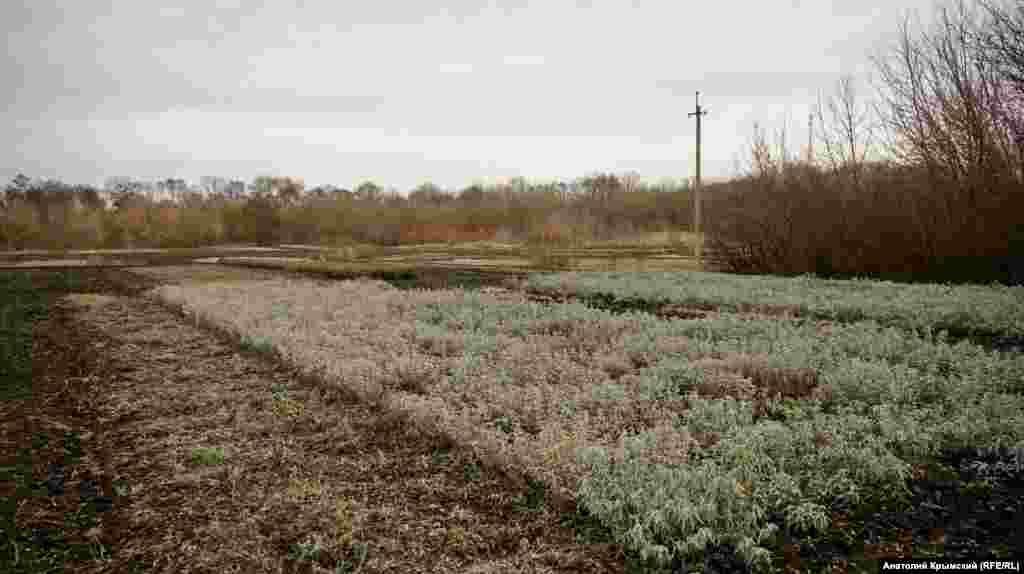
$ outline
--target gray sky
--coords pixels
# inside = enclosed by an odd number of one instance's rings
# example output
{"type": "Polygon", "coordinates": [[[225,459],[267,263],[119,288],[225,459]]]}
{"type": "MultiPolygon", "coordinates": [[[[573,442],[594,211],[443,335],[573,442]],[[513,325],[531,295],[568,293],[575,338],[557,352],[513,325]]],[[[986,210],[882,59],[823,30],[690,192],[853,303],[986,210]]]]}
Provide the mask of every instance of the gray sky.
{"type": "Polygon", "coordinates": [[[32,177],[57,177],[69,183],[101,184],[106,176],[122,175],[145,179],[177,177],[196,182],[203,174],[251,179],[258,175],[302,176],[309,187],[323,182],[349,187],[367,179],[405,191],[426,180],[450,189],[516,175],[534,179],[569,179],[597,171],[637,171],[646,179],[692,177],[695,164],[694,91],[710,112],[703,120],[703,175],[710,178],[732,175],[745,160],[754,120],[772,132],[787,125],[791,150],[805,147],[807,115],[819,92],[832,93],[841,74],[854,73],[866,98],[871,54],[896,40],[900,20],[909,10],[927,24],[934,8],[932,0],[737,0],[636,2],[482,2],[346,1],[104,0],[54,2],[35,1],[0,3],[0,26],[8,45],[0,60],[0,178],[4,184],[19,170],[32,177]]]}

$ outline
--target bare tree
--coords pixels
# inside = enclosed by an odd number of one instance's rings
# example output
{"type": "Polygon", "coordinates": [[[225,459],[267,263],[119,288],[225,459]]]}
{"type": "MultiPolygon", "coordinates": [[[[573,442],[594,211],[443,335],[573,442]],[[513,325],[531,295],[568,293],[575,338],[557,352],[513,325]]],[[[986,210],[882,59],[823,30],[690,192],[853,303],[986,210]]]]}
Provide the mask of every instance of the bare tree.
{"type": "Polygon", "coordinates": [[[980,46],[991,64],[997,66],[1004,77],[1014,85],[1016,90],[1024,94],[1024,5],[1017,3],[1015,14],[1011,9],[988,0],[978,0],[980,5],[990,19],[984,33],[979,35],[980,46]]]}
{"type": "Polygon", "coordinates": [[[640,174],[635,171],[628,171],[621,176],[620,179],[624,192],[629,193],[634,192],[639,190],[641,186],[640,174]]]}
{"type": "Polygon", "coordinates": [[[967,208],[976,207],[979,192],[992,193],[996,177],[1006,171],[1007,130],[993,111],[999,109],[1002,90],[998,69],[979,51],[979,39],[990,35],[981,30],[976,18],[961,0],[957,2],[955,12],[943,6],[938,13],[937,30],[914,38],[906,20],[901,27],[900,37],[891,59],[875,58],[883,82],[881,114],[883,121],[897,136],[893,152],[903,161],[927,167],[934,182],[950,178],[966,193],[967,208]]]}
{"type": "Polygon", "coordinates": [[[377,202],[380,198],[383,192],[381,187],[372,182],[367,181],[358,185],[353,192],[354,199],[370,202],[377,202]]]}
{"type": "Polygon", "coordinates": [[[956,0],[939,8],[933,29],[917,35],[911,32],[908,18],[902,24],[898,41],[891,53],[873,58],[881,78],[879,115],[891,134],[890,150],[911,175],[906,189],[916,189],[911,208],[919,228],[925,230],[924,242],[930,259],[940,255],[947,261],[1005,253],[1008,242],[1006,230],[1019,221],[1024,180],[1024,149],[1020,81],[1024,76],[1020,57],[1024,50],[1024,8],[1018,8],[1015,14],[992,3],[982,4],[989,18],[982,18],[962,0],[956,0]]]}
{"type": "Polygon", "coordinates": [[[426,182],[421,184],[409,193],[408,200],[415,207],[440,207],[448,201],[449,197],[441,188],[431,182],[426,182]]]}
{"type": "Polygon", "coordinates": [[[835,94],[829,98],[824,104],[819,100],[815,114],[820,127],[820,139],[824,146],[824,155],[834,172],[846,167],[851,172],[856,182],[873,144],[873,127],[870,121],[870,108],[858,105],[857,93],[854,78],[849,75],[845,75],[838,80],[835,94]],[[828,111],[829,121],[825,119],[825,107],[828,111]]]}
{"type": "Polygon", "coordinates": [[[762,126],[756,121],[753,126],[753,135],[750,143],[751,153],[751,169],[753,176],[757,179],[762,180],[774,174],[778,165],[778,161],[773,152],[767,140],[766,132],[762,126]]]}
{"type": "Polygon", "coordinates": [[[302,178],[298,177],[286,177],[275,177],[271,178],[271,186],[277,199],[284,205],[294,205],[301,199],[304,189],[304,182],[302,178]]]}
{"type": "Polygon", "coordinates": [[[26,199],[27,191],[31,186],[33,181],[29,177],[19,172],[6,187],[4,195],[4,200],[3,204],[7,207],[11,207],[16,201],[26,199]]]}
{"type": "Polygon", "coordinates": [[[1024,183],[1024,5],[1017,4],[1015,13],[1010,9],[988,0],[978,0],[988,19],[987,25],[975,35],[976,46],[985,68],[993,73],[988,82],[994,89],[990,99],[991,107],[990,111],[1008,131],[1005,153],[1015,159],[1018,183],[1024,183]]]}

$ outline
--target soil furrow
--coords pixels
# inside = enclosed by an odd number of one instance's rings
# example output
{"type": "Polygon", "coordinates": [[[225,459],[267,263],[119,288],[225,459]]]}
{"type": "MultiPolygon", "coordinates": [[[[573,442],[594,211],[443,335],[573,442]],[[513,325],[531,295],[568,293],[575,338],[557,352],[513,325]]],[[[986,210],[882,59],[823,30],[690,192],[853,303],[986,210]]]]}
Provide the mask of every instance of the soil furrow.
{"type": "MultiPolygon", "coordinates": [[[[153,300],[125,293],[125,278],[140,286],[143,278],[107,270],[88,274],[118,274],[119,279],[89,295],[75,294],[61,300],[43,325],[35,357],[48,394],[40,405],[54,421],[75,415],[66,425],[82,430],[82,458],[62,468],[64,482],[94,477],[113,508],[99,516],[90,534],[112,553],[108,562],[82,561],[80,571],[131,571],[133,563],[149,572],[204,572],[217,570],[246,572],[333,571],[340,565],[362,566],[361,572],[610,572],[623,570],[622,550],[615,545],[578,543],[574,530],[559,523],[566,518],[527,491],[486,470],[473,456],[348,399],[340,389],[312,385],[262,357],[239,352],[227,342],[183,320],[153,300]]],[[[39,526],[44,499],[19,508],[20,527],[39,526]]],[[[45,459],[37,461],[36,479],[45,474],[45,459]]]]}

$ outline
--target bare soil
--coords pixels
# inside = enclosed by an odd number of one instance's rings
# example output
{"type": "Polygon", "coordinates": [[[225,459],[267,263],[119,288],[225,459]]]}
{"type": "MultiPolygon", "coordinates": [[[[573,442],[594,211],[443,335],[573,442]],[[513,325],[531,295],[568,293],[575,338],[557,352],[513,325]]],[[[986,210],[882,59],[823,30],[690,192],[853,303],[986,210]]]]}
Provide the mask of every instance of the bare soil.
{"type": "MultiPolygon", "coordinates": [[[[57,536],[91,549],[93,556],[69,555],[59,572],[324,572],[344,571],[375,572],[622,572],[625,556],[620,546],[583,539],[565,520],[587,523],[585,517],[563,515],[532,488],[513,483],[480,465],[470,452],[439,441],[347,397],[342,390],[305,380],[269,358],[240,350],[224,338],[197,327],[142,293],[159,282],[261,278],[264,272],[206,267],[154,268],[141,273],[110,269],[76,271],[71,295],[55,294],[47,316],[35,325],[32,400],[3,402],[0,415],[4,459],[29,448],[34,482],[49,492],[17,500],[16,522],[33,540],[21,540],[23,557],[33,544],[45,547],[57,536]],[[78,529],[68,526],[68,515],[81,516],[84,507],[94,510],[94,519],[78,529]],[[223,458],[204,465],[203,452],[222,452],[223,458]]],[[[14,486],[0,481],[1,494],[9,496],[14,486]]]]}

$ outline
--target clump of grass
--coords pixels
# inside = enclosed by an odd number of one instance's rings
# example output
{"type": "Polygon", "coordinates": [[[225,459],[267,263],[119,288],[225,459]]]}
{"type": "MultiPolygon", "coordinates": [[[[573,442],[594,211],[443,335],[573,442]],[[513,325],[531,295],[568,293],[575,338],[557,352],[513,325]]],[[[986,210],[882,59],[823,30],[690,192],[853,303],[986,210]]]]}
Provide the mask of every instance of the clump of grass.
{"type": "Polygon", "coordinates": [[[350,557],[341,560],[334,571],[338,574],[346,574],[358,572],[366,561],[369,549],[369,544],[362,542],[353,542],[350,547],[350,557]]]}
{"type": "Polygon", "coordinates": [[[294,478],[289,480],[288,495],[291,497],[300,499],[310,497],[319,497],[323,491],[321,481],[312,479],[300,479],[294,478]]]}
{"type": "Polygon", "coordinates": [[[276,416],[298,418],[304,413],[304,404],[300,401],[289,398],[286,386],[277,382],[272,387],[271,391],[273,400],[272,407],[272,411],[276,416]]]}
{"type": "Polygon", "coordinates": [[[463,470],[464,478],[468,481],[474,482],[480,480],[482,473],[480,465],[475,462],[469,462],[464,465],[463,470]]]}
{"type": "Polygon", "coordinates": [[[320,554],[323,550],[318,541],[314,540],[306,541],[292,544],[287,558],[301,562],[314,562],[319,558],[320,554]]]}
{"type": "Polygon", "coordinates": [[[239,345],[243,351],[265,354],[272,352],[273,346],[270,341],[262,337],[245,334],[241,338],[239,345]]]}
{"type": "Polygon", "coordinates": [[[455,526],[457,527],[452,527],[446,528],[446,540],[449,545],[460,545],[464,543],[466,539],[466,532],[464,528],[455,526]]]}
{"type": "Polygon", "coordinates": [[[352,543],[355,530],[355,523],[354,502],[344,497],[339,497],[335,502],[335,537],[338,543],[346,546],[352,543]]]}
{"type": "Polygon", "coordinates": [[[222,449],[213,447],[200,447],[192,450],[190,458],[193,463],[202,466],[210,466],[222,464],[224,461],[224,454],[222,449]]]}
{"type": "MultiPolygon", "coordinates": [[[[6,400],[11,399],[27,398],[31,392],[31,352],[33,324],[42,317],[46,310],[45,301],[45,292],[34,289],[27,273],[0,273],[0,371],[6,375],[0,378],[0,399],[6,400]]],[[[60,273],[54,277],[62,277],[66,274],[60,273]]]]}

